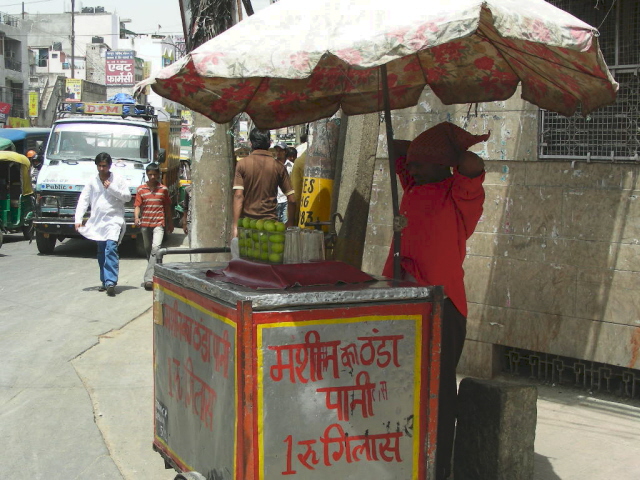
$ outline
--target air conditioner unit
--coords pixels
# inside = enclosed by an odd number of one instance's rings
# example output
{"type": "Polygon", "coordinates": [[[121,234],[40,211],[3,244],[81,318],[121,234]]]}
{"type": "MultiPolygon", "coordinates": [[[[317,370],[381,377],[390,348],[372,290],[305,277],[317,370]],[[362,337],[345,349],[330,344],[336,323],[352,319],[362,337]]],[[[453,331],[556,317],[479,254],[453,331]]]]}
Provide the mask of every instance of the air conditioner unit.
{"type": "Polygon", "coordinates": [[[95,6],[95,13],[103,13],[105,12],[105,8],[101,6],[97,6],[96,8],[95,6]]]}
{"type": "Polygon", "coordinates": [[[95,12],[94,7],[84,7],[81,9],[81,13],[93,13],[95,12]]]}

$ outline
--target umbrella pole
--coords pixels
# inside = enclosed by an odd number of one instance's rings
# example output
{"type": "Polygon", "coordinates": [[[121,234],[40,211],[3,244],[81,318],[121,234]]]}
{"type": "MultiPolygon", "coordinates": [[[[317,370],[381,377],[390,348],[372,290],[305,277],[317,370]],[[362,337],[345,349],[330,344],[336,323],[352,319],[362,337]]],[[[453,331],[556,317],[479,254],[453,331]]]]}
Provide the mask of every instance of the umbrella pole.
{"type": "Polygon", "coordinates": [[[388,151],[390,179],[391,183],[392,206],[393,214],[393,228],[394,232],[393,239],[394,250],[393,255],[393,276],[394,280],[401,280],[400,256],[401,238],[402,222],[399,216],[398,191],[396,178],[394,138],[391,116],[389,92],[386,64],[380,66],[382,82],[386,131],[388,151]]]}

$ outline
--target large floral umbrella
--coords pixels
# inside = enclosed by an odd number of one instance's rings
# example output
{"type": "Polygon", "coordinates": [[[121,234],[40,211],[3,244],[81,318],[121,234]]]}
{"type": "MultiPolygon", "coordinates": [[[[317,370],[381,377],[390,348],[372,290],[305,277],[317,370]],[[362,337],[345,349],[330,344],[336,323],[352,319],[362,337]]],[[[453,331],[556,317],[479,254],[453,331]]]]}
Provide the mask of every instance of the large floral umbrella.
{"type": "Polygon", "coordinates": [[[617,88],[598,49],[596,29],[542,0],[280,0],[207,42],[144,82],[160,95],[172,99],[221,123],[229,122],[239,112],[247,112],[259,128],[275,128],[303,123],[330,116],[340,108],[349,116],[383,110],[381,65],[386,65],[391,109],[405,108],[416,104],[423,89],[427,84],[444,104],[493,101],[509,99],[521,83],[523,98],[543,108],[571,116],[580,104],[584,114],[614,101],[617,88]]]}
{"type": "MultiPolygon", "coordinates": [[[[567,115],[573,114],[580,105],[583,114],[614,101],[617,88],[599,49],[596,29],[542,0],[281,0],[210,40],[138,86],[150,85],[155,92],[207,116],[218,123],[225,123],[241,112],[247,112],[259,128],[276,128],[308,122],[333,115],[340,107],[347,116],[408,107],[416,104],[424,87],[428,85],[444,104],[453,104],[504,100],[511,97],[520,84],[522,98],[540,107],[567,115]]],[[[391,181],[394,213],[397,218],[397,185],[391,181]]],[[[391,174],[394,178],[393,151],[389,151],[391,174]]],[[[400,242],[398,225],[395,243],[398,257],[400,242]]],[[[387,136],[392,137],[391,126],[387,121],[387,136]]]]}

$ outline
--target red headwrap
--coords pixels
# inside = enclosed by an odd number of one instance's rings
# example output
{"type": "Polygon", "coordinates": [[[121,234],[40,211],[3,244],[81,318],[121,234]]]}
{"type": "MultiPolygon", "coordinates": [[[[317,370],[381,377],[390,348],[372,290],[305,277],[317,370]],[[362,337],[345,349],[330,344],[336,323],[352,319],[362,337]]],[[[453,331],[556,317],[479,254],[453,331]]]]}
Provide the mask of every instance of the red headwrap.
{"type": "Polygon", "coordinates": [[[447,122],[443,122],[432,127],[418,135],[411,143],[408,149],[407,156],[407,163],[424,161],[425,162],[454,166],[458,164],[460,155],[470,147],[476,144],[487,140],[490,136],[490,132],[483,135],[475,135],[468,132],[454,124],[447,122]]]}

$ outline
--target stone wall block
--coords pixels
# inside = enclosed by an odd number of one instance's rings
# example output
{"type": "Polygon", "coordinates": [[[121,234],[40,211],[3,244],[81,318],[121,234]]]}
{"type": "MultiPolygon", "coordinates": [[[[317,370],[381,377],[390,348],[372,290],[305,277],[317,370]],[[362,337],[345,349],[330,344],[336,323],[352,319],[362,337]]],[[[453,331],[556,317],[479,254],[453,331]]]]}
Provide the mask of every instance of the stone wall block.
{"type": "MultiPolygon", "coordinates": [[[[640,229],[639,225],[634,225],[624,201],[627,196],[619,190],[595,190],[569,189],[564,191],[563,198],[563,209],[562,230],[565,237],[584,240],[611,242],[618,242],[623,241],[623,230],[625,226],[629,226],[629,232],[640,229]]],[[[639,222],[640,218],[636,216],[635,223],[639,222]]],[[[640,240],[640,230],[637,236],[640,240]]]]}
{"type": "Polygon", "coordinates": [[[487,343],[466,339],[462,355],[457,367],[457,373],[478,378],[491,379],[501,371],[500,360],[498,353],[499,349],[494,345],[487,343]]]}
{"type": "Polygon", "coordinates": [[[465,378],[460,382],[458,408],[459,408],[454,457],[454,479],[459,480],[532,480],[534,472],[534,445],[537,416],[537,389],[533,386],[510,385],[497,382],[469,378],[465,378]]]}
{"type": "Polygon", "coordinates": [[[514,185],[524,185],[526,176],[526,165],[521,162],[505,161],[503,162],[485,158],[485,177],[484,186],[493,185],[509,186],[514,185]]]}
{"type": "Polygon", "coordinates": [[[469,303],[469,312],[467,326],[467,340],[543,352],[554,355],[622,366],[629,368],[640,369],[640,322],[637,320],[624,324],[567,316],[556,315],[469,303]]]}
{"type": "Polygon", "coordinates": [[[465,282],[468,301],[489,305],[563,315],[573,315],[575,310],[576,284],[577,269],[573,266],[528,262],[503,258],[470,257],[465,260],[465,282]]]}
{"type": "Polygon", "coordinates": [[[588,164],[577,162],[572,166],[571,162],[540,161],[526,164],[526,184],[530,186],[565,187],[569,189],[599,189],[620,190],[629,182],[625,180],[628,167],[599,163],[588,164]]]}
{"type": "Polygon", "coordinates": [[[576,316],[618,324],[640,326],[640,272],[596,270],[580,270],[577,277],[576,298],[576,316]]]}

